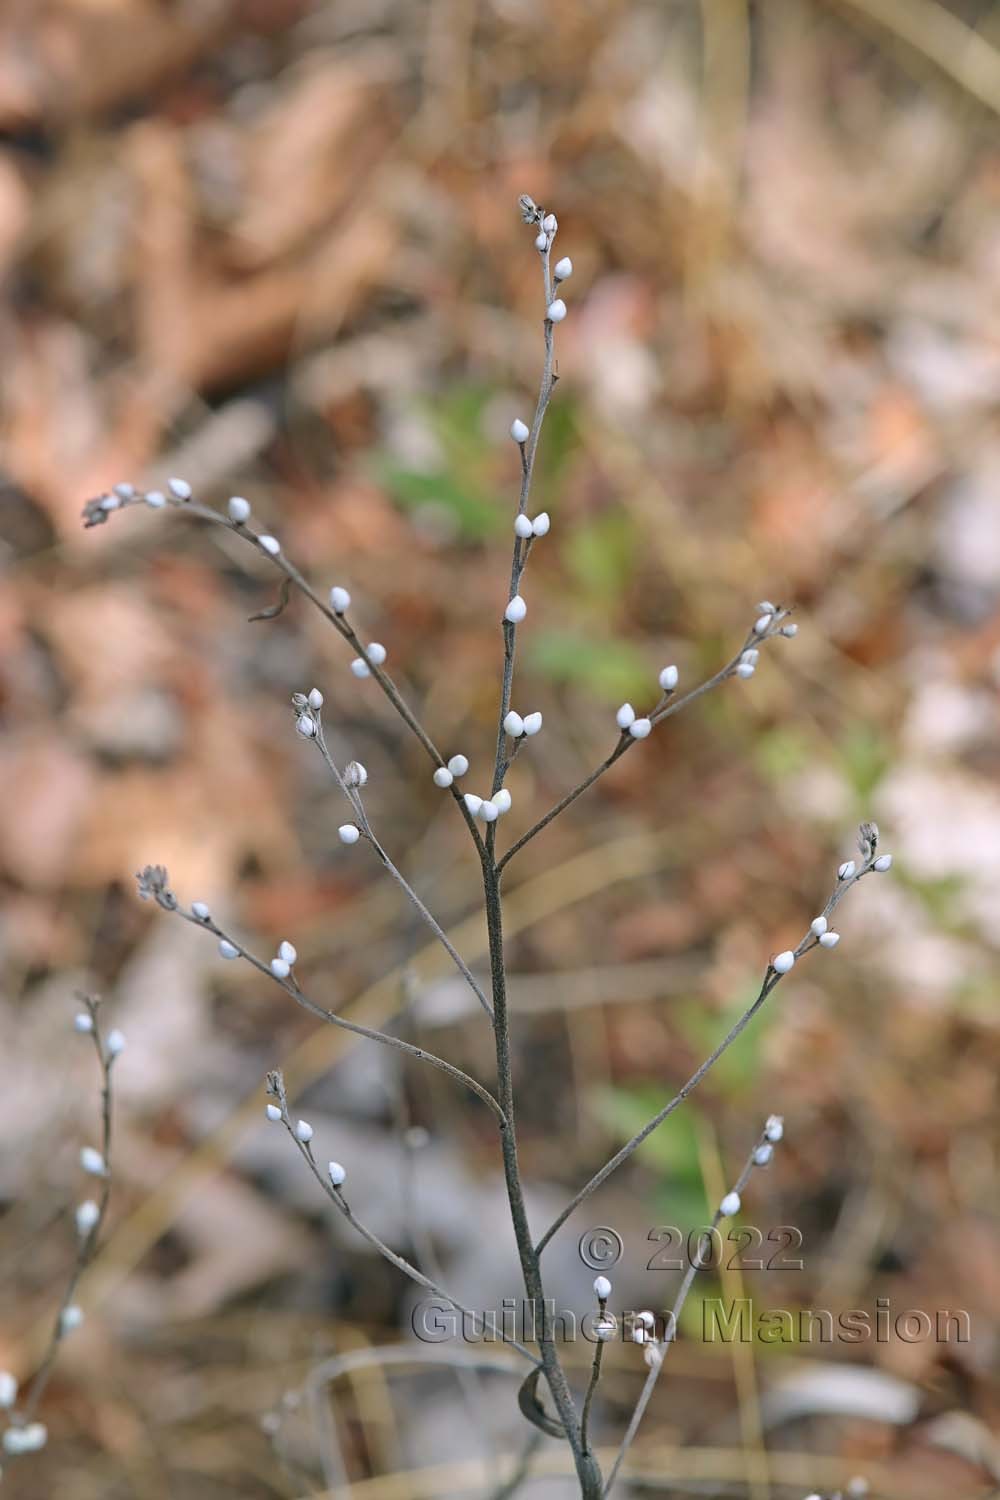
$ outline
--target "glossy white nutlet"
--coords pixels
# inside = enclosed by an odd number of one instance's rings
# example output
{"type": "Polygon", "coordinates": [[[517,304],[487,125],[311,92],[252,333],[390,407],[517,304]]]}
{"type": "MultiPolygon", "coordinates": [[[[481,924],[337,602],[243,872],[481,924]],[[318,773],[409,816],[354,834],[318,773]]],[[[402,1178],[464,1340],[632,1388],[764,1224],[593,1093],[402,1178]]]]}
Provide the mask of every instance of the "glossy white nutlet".
{"type": "Polygon", "coordinates": [[[607,1342],[614,1338],[617,1332],[617,1319],[611,1314],[606,1313],[594,1320],[593,1330],[596,1340],[602,1343],[607,1342]]]}
{"type": "Polygon", "coordinates": [[[784,974],[790,971],[794,965],[795,961],[795,953],[791,950],[784,950],[776,955],[772,961],[772,968],[779,974],[784,974]]]}
{"type": "Polygon", "coordinates": [[[270,961],[270,970],[273,976],[281,981],[289,977],[291,967],[289,963],[282,958],[276,957],[270,961]]]}
{"type": "Polygon", "coordinates": [[[379,642],[372,642],[367,647],[367,658],[373,665],[380,666],[386,661],[387,653],[385,646],[379,642]]]}
{"type": "Polygon", "coordinates": [[[764,1133],[768,1141],[772,1143],[778,1143],[783,1139],[784,1131],[783,1117],[774,1113],[766,1118],[764,1133]]]}
{"type": "Polygon", "coordinates": [[[512,710],[505,717],[503,723],[504,729],[507,735],[512,738],[517,738],[523,736],[524,732],[524,721],[521,715],[512,710]]]}
{"type": "Polygon", "coordinates": [[[495,802],[489,799],[485,799],[481,803],[479,810],[479,816],[484,822],[491,823],[496,821],[500,814],[500,811],[495,802]]]}
{"type": "Polygon", "coordinates": [[[324,702],[324,694],[317,688],[312,688],[309,693],[307,700],[310,708],[317,711],[323,708],[324,702]]]}
{"type": "Polygon", "coordinates": [[[506,606],[504,616],[507,621],[515,624],[523,621],[527,613],[527,604],[521,595],[515,595],[506,606]]]}
{"type": "Polygon", "coordinates": [[[233,522],[239,525],[243,524],[249,519],[251,512],[251,507],[248,501],[242,496],[234,496],[229,499],[227,506],[228,515],[233,522]]]}
{"type": "Polygon", "coordinates": [[[649,736],[653,727],[651,721],[647,718],[635,719],[629,726],[628,733],[635,739],[639,740],[644,739],[649,736]]]}
{"type": "Polygon", "coordinates": [[[464,800],[466,807],[470,814],[474,817],[478,815],[482,806],[483,800],[477,794],[468,793],[464,795],[464,800]]]}
{"type": "Polygon", "coordinates": [[[877,872],[883,873],[887,871],[891,868],[893,858],[891,854],[882,854],[876,858],[873,865],[873,869],[877,872]]]}
{"type": "Polygon", "coordinates": [[[371,675],[369,665],[362,657],[355,657],[351,663],[351,670],[354,676],[359,679],[363,679],[367,678],[371,675]]]}
{"type": "Polygon", "coordinates": [[[101,1176],[105,1175],[106,1167],[103,1155],[96,1148],[89,1146],[83,1146],[80,1151],[79,1158],[82,1169],[90,1175],[101,1176]]]}
{"type": "Polygon", "coordinates": [[[316,737],[317,727],[315,721],[308,715],[300,715],[296,721],[296,731],[301,737],[308,738],[316,737]]]}
{"type": "Polygon", "coordinates": [[[511,793],[505,788],[501,788],[491,799],[500,816],[509,811],[512,804],[511,793]]]}
{"type": "Polygon", "coordinates": [[[630,703],[626,702],[621,705],[616,714],[616,722],[619,728],[626,731],[635,721],[636,715],[634,708],[630,703]]]}
{"type": "Polygon", "coordinates": [[[739,1194],[734,1191],[729,1191],[722,1200],[719,1206],[719,1212],[724,1217],[731,1217],[739,1213],[741,1206],[741,1199],[739,1194]]]}
{"type": "Polygon", "coordinates": [[[223,938],[219,940],[218,949],[220,956],[224,959],[229,960],[233,960],[240,957],[240,950],[228,939],[223,938]]]}
{"type": "Polygon", "coordinates": [[[852,878],[856,872],[856,865],[852,859],[841,864],[838,870],[838,879],[843,880],[852,878]]]}
{"type": "Polygon", "coordinates": [[[522,513],[516,517],[514,525],[515,534],[524,541],[533,535],[532,520],[526,515],[522,513]]]}
{"type": "Polygon", "coordinates": [[[303,1119],[299,1119],[294,1128],[294,1133],[298,1141],[304,1144],[308,1144],[312,1140],[314,1132],[313,1128],[309,1122],[303,1119]]]}
{"type": "Polygon", "coordinates": [[[755,634],[763,634],[769,629],[772,619],[772,615],[766,614],[759,617],[756,621],[754,627],[755,634]]]}
{"type": "Polygon", "coordinates": [[[166,497],[161,491],[153,490],[146,493],[145,497],[145,501],[148,507],[156,509],[162,508],[167,504],[166,497]]]}
{"type": "Polygon", "coordinates": [[[522,445],[527,441],[530,434],[530,430],[526,423],[519,418],[515,418],[511,425],[510,432],[511,437],[518,445],[522,445]]]}
{"type": "Polygon", "coordinates": [[[351,823],[347,823],[338,827],[338,836],[341,842],[348,846],[356,844],[360,837],[360,831],[357,826],[351,823]]]}
{"type": "Polygon", "coordinates": [[[832,949],[840,942],[840,934],[834,931],[828,931],[821,935],[819,939],[820,945],[827,949],[832,949]]]}
{"type": "Polygon", "coordinates": [[[343,615],[351,605],[351,596],[348,590],[341,586],[333,586],[329,592],[329,604],[336,614],[343,615]]]}
{"type": "Polygon", "coordinates": [[[60,1317],[60,1326],[63,1333],[69,1332],[81,1326],[84,1320],[84,1314],[82,1308],[75,1304],[70,1304],[62,1310],[60,1317]]]}
{"type": "Polygon", "coordinates": [[[782,626],[779,633],[784,637],[789,638],[793,638],[797,635],[799,627],[797,623],[793,622],[782,626]]]}
{"type": "Polygon", "coordinates": [[[192,902],[192,912],[200,921],[208,921],[210,918],[210,910],[206,903],[199,901],[192,902]]]}
{"type": "Polygon", "coordinates": [[[281,550],[280,543],[273,535],[266,534],[260,536],[258,539],[260,547],[270,556],[275,557],[279,555],[281,550]]]}
{"type": "Polygon", "coordinates": [[[469,768],[469,762],[467,757],[462,754],[457,754],[449,758],[447,764],[447,768],[455,778],[459,778],[465,775],[469,768]]]}
{"type": "Polygon", "coordinates": [[[92,1017],[86,1012],[78,1012],[74,1019],[74,1027],[77,1032],[81,1034],[87,1034],[93,1032],[94,1024],[92,1017]]]}
{"type": "Polygon", "coordinates": [[[278,950],[278,957],[291,965],[295,963],[298,957],[297,950],[291,942],[285,940],[280,943],[278,950]]]}
{"type": "Polygon", "coordinates": [[[111,1030],[106,1039],[106,1050],[109,1057],[112,1058],[117,1057],[125,1048],[126,1044],[126,1040],[122,1031],[116,1028],[111,1030]]]}
{"type": "Polygon", "coordinates": [[[0,1409],[10,1409],[16,1402],[18,1390],[18,1382],[15,1376],[9,1371],[0,1371],[0,1409]]]}
{"type": "Polygon", "coordinates": [[[445,767],[437,767],[433,774],[433,780],[436,786],[443,789],[446,789],[451,786],[454,780],[453,773],[445,767]]]}
{"type": "Polygon", "coordinates": [[[85,1200],[77,1206],[75,1214],[77,1231],[82,1236],[89,1235],[100,1219],[100,1210],[98,1204],[93,1200],[85,1200]]]}
{"type": "Polygon", "coordinates": [[[532,522],[532,533],[536,538],[540,538],[546,535],[550,531],[551,520],[548,512],[543,511],[538,514],[532,522]]]}
{"type": "Polygon", "coordinates": [[[269,1122],[274,1123],[280,1122],[282,1118],[282,1113],[280,1108],[271,1102],[266,1105],[266,1118],[269,1122]]]}
{"type": "Polygon", "coordinates": [[[756,665],[759,658],[760,653],[757,648],[749,648],[742,652],[740,660],[751,664],[756,665]]]}
{"type": "Polygon", "coordinates": [[[763,614],[772,614],[776,613],[776,607],[772,601],[764,600],[758,603],[756,607],[763,614]]]}
{"type": "Polygon", "coordinates": [[[572,260],[568,257],[562,257],[555,265],[553,269],[556,281],[564,281],[569,279],[573,272],[573,265],[572,260]]]}
{"type": "Polygon", "coordinates": [[[828,925],[828,920],[825,915],[821,915],[814,918],[810,925],[810,929],[813,935],[820,937],[827,931],[828,925]]]}
{"type": "Polygon", "coordinates": [[[535,711],[525,716],[523,721],[524,725],[524,734],[529,737],[536,735],[543,728],[543,714],[539,711],[535,711]]]}
{"type": "Polygon", "coordinates": [[[339,1163],[331,1160],[328,1164],[328,1175],[331,1183],[334,1188],[339,1188],[345,1182],[347,1173],[344,1167],[339,1163]]]}
{"type": "Polygon", "coordinates": [[[745,680],[751,678],[755,673],[755,665],[741,660],[736,669],[736,675],[740,678],[745,680]]]}
{"type": "Polygon", "coordinates": [[[345,769],[344,778],[346,785],[353,787],[364,787],[368,780],[368,773],[366,767],[358,761],[350,761],[345,769]]]}
{"type": "Polygon", "coordinates": [[[593,1288],[595,1294],[599,1300],[605,1301],[611,1296],[612,1290],[612,1284],[608,1278],[600,1274],[594,1281],[593,1288]]]}
{"type": "Polygon", "coordinates": [[[664,692],[671,692],[676,688],[679,680],[679,670],[676,665],[672,664],[663,668],[660,672],[658,678],[659,685],[664,692]]]}
{"type": "Polygon", "coordinates": [[[755,1165],[760,1166],[765,1166],[773,1159],[773,1147],[769,1142],[765,1142],[756,1148],[753,1154],[753,1160],[755,1165]]]}
{"type": "Polygon", "coordinates": [[[168,488],[173,496],[178,499],[183,501],[190,500],[192,493],[192,486],[181,478],[170,478],[168,481],[168,488]]]}
{"type": "Polygon", "coordinates": [[[547,320],[554,324],[563,321],[567,314],[567,308],[565,302],[560,298],[556,298],[548,305],[547,312],[547,320]]]}

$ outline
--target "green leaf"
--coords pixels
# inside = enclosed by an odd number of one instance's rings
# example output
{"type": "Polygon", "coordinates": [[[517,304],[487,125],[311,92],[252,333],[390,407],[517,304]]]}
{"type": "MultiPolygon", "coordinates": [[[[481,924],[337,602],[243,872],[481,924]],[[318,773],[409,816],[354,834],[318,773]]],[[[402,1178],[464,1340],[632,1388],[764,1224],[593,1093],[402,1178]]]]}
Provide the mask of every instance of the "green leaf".
{"type": "Polygon", "coordinates": [[[635,567],[636,534],[632,519],[625,510],[617,509],[576,525],[564,544],[564,557],[575,580],[593,602],[604,606],[619,598],[624,592],[635,567]]]}
{"type": "Polygon", "coordinates": [[[627,641],[603,639],[570,630],[541,631],[531,639],[529,657],[534,670],[556,682],[585,685],[598,697],[615,704],[632,694],[639,697],[649,692],[651,675],[640,649],[627,641]]]}

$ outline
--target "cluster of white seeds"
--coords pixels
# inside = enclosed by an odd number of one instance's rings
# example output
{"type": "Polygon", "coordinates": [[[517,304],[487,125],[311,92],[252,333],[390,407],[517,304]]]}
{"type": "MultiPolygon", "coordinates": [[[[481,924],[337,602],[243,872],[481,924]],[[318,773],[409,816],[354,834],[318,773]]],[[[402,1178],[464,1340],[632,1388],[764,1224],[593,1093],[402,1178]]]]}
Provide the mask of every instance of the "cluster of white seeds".
{"type": "Polygon", "coordinates": [[[379,667],[385,662],[387,655],[386,647],[378,642],[372,642],[365,648],[367,659],[360,657],[354,658],[351,663],[351,671],[355,677],[362,680],[368,678],[371,674],[371,665],[379,667]]]}
{"type": "Polygon", "coordinates": [[[533,519],[522,513],[516,517],[514,525],[515,534],[522,540],[544,537],[550,529],[551,522],[548,512],[542,511],[533,519]]]}
{"type": "Polygon", "coordinates": [[[485,799],[469,792],[463,796],[465,805],[472,817],[476,817],[486,823],[493,823],[501,816],[510,810],[512,803],[511,794],[504,787],[490,797],[485,799]]]}
{"type": "Polygon", "coordinates": [[[627,702],[621,705],[616,714],[616,722],[623,734],[628,733],[633,739],[644,739],[650,734],[653,726],[651,720],[646,717],[638,717],[632,705],[627,702]]]}

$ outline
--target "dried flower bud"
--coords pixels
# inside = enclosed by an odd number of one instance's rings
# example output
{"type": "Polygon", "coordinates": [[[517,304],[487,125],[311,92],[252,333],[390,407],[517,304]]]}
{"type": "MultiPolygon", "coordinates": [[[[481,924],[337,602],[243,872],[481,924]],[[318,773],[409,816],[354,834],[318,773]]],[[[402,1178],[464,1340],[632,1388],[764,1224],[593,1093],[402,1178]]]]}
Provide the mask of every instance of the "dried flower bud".
{"type": "Polygon", "coordinates": [[[242,525],[249,519],[251,512],[251,506],[245,498],[240,496],[234,496],[229,499],[227,507],[229,518],[238,525],[242,525]]]}
{"type": "Polygon", "coordinates": [[[626,702],[621,705],[616,714],[616,722],[619,728],[624,731],[628,729],[635,721],[636,715],[634,708],[630,703],[626,702]]]}
{"type": "Polygon", "coordinates": [[[359,788],[364,787],[368,780],[368,773],[366,768],[361,762],[351,760],[346,767],[344,773],[344,781],[347,786],[359,788]]]}
{"type": "Polygon", "coordinates": [[[541,712],[535,711],[525,716],[523,721],[524,727],[524,734],[529,737],[536,735],[541,729],[543,725],[543,716],[541,712]]]}
{"type": "Polygon", "coordinates": [[[341,842],[348,846],[356,844],[360,837],[360,831],[357,826],[352,823],[347,823],[338,827],[338,835],[341,842]]]}
{"type": "Polygon", "coordinates": [[[741,1206],[741,1199],[739,1194],[735,1191],[731,1191],[724,1196],[719,1206],[719,1212],[724,1217],[732,1217],[739,1213],[741,1206]]]}
{"type": "Polygon", "coordinates": [[[328,1162],[328,1175],[332,1186],[335,1188],[340,1188],[346,1179],[346,1170],[341,1164],[335,1161],[328,1162]]]}
{"type": "Polygon", "coordinates": [[[504,616],[507,621],[515,624],[523,621],[527,613],[527,605],[524,599],[519,595],[515,595],[506,606],[504,616]]]}
{"type": "Polygon", "coordinates": [[[466,756],[462,754],[456,754],[449,759],[447,763],[447,768],[455,778],[459,778],[465,775],[469,768],[469,762],[466,756]]]}
{"type": "Polygon", "coordinates": [[[784,974],[790,971],[796,961],[794,952],[791,950],[784,950],[776,955],[772,960],[771,965],[774,970],[779,974],[784,974]]]}
{"type": "Polygon", "coordinates": [[[503,723],[504,730],[509,737],[516,738],[523,736],[524,732],[524,721],[521,715],[512,710],[505,717],[503,723]]]}
{"type": "Polygon", "coordinates": [[[640,718],[634,720],[629,726],[628,733],[635,739],[640,740],[648,737],[652,729],[652,722],[647,718],[640,718]]]}
{"type": "Polygon", "coordinates": [[[302,1119],[299,1119],[294,1129],[294,1133],[298,1141],[304,1144],[307,1144],[313,1139],[314,1131],[310,1123],[302,1119]]]}
{"type": "Polygon", "coordinates": [[[453,773],[445,767],[438,767],[433,774],[434,784],[440,788],[445,789],[451,786],[454,780],[453,773]]]}
{"type": "Polygon", "coordinates": [[[548,305],[546,316],[548,321],[554,324],[563,321],[567,314],[567,308],[565,302],[560,298],[556,298],[548,305]]]}
{"type": "Polygon", "coordinates": [[[540,216],[540,210],[528,194],[521,194],[518,203],[523,223],[527,225],[537,222],[540,216]]]}
{"type": "Polygon", "coordinates": [[[278,954],[279,957],[290,964],[294,964],[298,958],[297,950],[293,944],[287,940],[283,940],[279,945],[278,954]]]}
{"type": "Polygon", "coordinates": [[[272,535],[266,534],[260,536],[258,540],[260,547],[270,556],[275,557],[279,555],[281,550],[279,541],[272,535]]]}
{"type": "Polygon", "coordinates": [[[573,263],[569,257],[563,257],[554,265],[554,276],[557,281],[564,281],[570,278],[573,272],[573,263]]]}
{"type": "Polygon", "coordinates": [[[351,596],[348,590],[340,586],[333,586],[329,592],[329,604],[336,614],[343,615],[351,605],[351,596]]]}
{"type": "Polygon", "coordinates": [[[530,430],[526,423],[518,417],[511,423],[510,433],[513,440],[519,445],[523,445],[528,439],[530,435],[530,430]]]}
{"type": "Polygon", "coordinates": [[[309,715],[303,714],[296,719],[296,730],[299,735],[305,738],[311,738],[316,736],[317,728],[315,721],[309,715]]]}

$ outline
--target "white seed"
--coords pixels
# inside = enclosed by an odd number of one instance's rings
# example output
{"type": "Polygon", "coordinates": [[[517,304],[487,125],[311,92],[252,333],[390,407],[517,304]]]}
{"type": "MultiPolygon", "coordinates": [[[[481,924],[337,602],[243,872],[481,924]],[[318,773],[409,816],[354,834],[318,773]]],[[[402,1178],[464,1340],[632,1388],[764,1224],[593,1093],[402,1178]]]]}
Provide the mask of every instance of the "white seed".
{"type": "Polygon", "coordinates": [[[776,607],[770,600],[763,600],[758,603],[756,607],[763,614],[772,614],[776,613],[776,607]]]}
{"type": "Polygon", "coordinates": [[[363,787],[367,784],[368,774],[366,767],[362,763],[355,761],[350,761],[346,767],[344,773],[345,784],[351,787],[363,787]]]}
{"type": "Polygon", "coordinates": [[[331,607],[338,615],[344,614],[350,606],[351,596],[348,590],[340,586],[335,586],[330,589],[329,600],[331,607]]]}
{"type": "Polygon", "coordinates": [[[104,1176],[106,1169],[104,1158],[100,1151],[90,1146],[83,1146],[80,1151],[80,1164],[83,1170],[89,1174],[97,1176],[104,1176]]]}
{"type": "Polygon", "coordinates": [[[612,1290],[612,1284],[609,1279],[600,1274],[594,1281],[593,1288],[595,1294],[599,1300],[605,1301],[611,1296],[612,1290]]]}
{"type": "Polygon", "coordinates": [[[779,633],[784,637],[789,638],[793,638],[797,635],[799,627],[797,623],[792,622],[782,627],[779,633]]]}
{"type": "Polygon", "coordinates": [[[511,425],[510,432],[512,438],[518,445],[522,445],[528,440],[530,433],[529,427],[519,418],[515,418],[511,425]]]}
{"type": "Polygon", "coordinates": [[[347,823],[338,827],[338,835],[342,843],[349,846],[357,843],[360,837],[360,831],[357,826],[352,823],[347,823]]]}
{"type": "Polygon", "coordinates": [[[311,708],[318,711],[324,706],[324,696],[318,688],[314,688],[309,691],[307,702],[311,708]]]}
{"type": "Polygon", "coordinates": [[[549,532],[551,523],[549,514],[544,511],[536,516],[532,523],[532,531],[535,537],[539,538],[544,536],[549,532]]]}
{"type": "Polygon", "coordinates": [[[357,657],[352,660],[351,666],[351,670],[354,676],[359,679],[364,679],[370,676],[370,669],[367,662],[362,657],[357,657]]]}
{"type": "Polygon", "coordinates": [[[514,528],[516,535],[523,540],[532,536],[533,532],[531,519],[526,515],[522,513],[515,518],[514,528]]]}
{"type": "Polygon", "coordinates": [[[481,808],[483,799],[475,794],[468,793],[464,795],[464,802],[469,812],[473,817],[477,816],[481,808]]]}
{"type": "Polygon", "coordinates": [[[527,606],[525,600],[519,595],[515,595],[508,604],[504,612],[506,620],[511,623],[519,623],[524,619],[527,613],[527,606]]]}
{"type": "Polygon", "coordinates": [[[501,788],[491,799],[500,816],[509,811],[512,804],[512,800],[510,792],[505,788],[501,788]]]}
{"type": "Polygon", "coordinates": [[[734,1191],[729,1191],[722,1200],[719,1206],[719,1212],[724,1217],[731,1217],[739,1213],[741,1206],[741,1199],[739,1194],[734,1191]]]}
{"type": "Polygon", "coordinates": [[[82,1236],[89,1235],[100,1219],[100,1210],[98,1204],[93,1200],[85,1200],[78,1205],[75,1213],[77,1231],[82,1236]]]}
{"type": "Polygon", "coordinates": [[[635,1315],[639,1323],[649,1330],[655,1330],[655,1317],[651,1310],[644,1310],[635,1315]]]}
{"type": "Polygon", "coordinates": [[[101,498],[100,505],[100,509],[105,512],[112,512],[117,510],[121,506],[122,502],[121,498],[115,493],[109,493],[101,498]]]}
{"type": "Polygon", "coordinates": [[[310,1123],[300,1118],[295,1126],[294,1133],[296,1137],[301,1143],[306,1144],[312,1140],[314,1133],[313,1128],[310,1123]]]}
{"type": "Polygon", "coordinates": [[[85,1012],[79,1012],[74,1018],[74,1027],[77,1032],[81,1034],[87,1034],[93,1032],[94,1026],[93,1020],[89,1013],[85,1012]]]}
{"type": "Polygon", "coordinates": [[[387,654],[385,646],[378,642],[371,642],[367,648],[367,657],[370,662],[376,666],[380,666],[385,662],[387,654]]]}
{"type": "Polygon", "coordinates": [[[672,692],[677,686],[679,678],[679,671],[676,665],[671,664],[663,668],[659,674],[658,680],[660,688],[665,692],[672,692]]]}
{"type": "Polygon", "coordinates": [[[331,1183],[334,1188],[338,1188],[343,1184],[346,1179],[346,1170],[341,1164],[335,1161],[328,1162],[328,1175],[331,1183]]]}
{"type": "Polygon", "coordinates": [[[489,823],[495,822],[499,815],[499,810],[496,805],[492,800],[486,799],[481,802],[478,814],[483,821],[489,823]]]}
{"type": "Polygon", "coordinates": [[[192,486],[181,478],[170,478],[168,481],[168,488],[176,499],[187,500],[191,498],[192,492],[192,486]]]}
{"type": "Polygon", "coordinates": [[[200,901],[192,902],[192,912],[200,921],[208,921],[210,918],[210,910],[206,903],[200,901]]]}
{"type": "Polygon", "coordinates": [[[795,961],[795,953],[791,950],[784,950],[775,956],[772,961],[772,967],[777,973],[782,974],[789,972],[794,965],[795,961]]]}
{"type": "Polygon", "coordinates": [[[632,1335],[632,1341],[641,1346],[647,1342],[649,1335],[645,1327],[639,1324],[633,1328],[632,1335]]]}
{"type": "Polygon", "coordinates": [[[887,872],[891,867],[893,858],[891,854],[882,854],[874,861],[873,868],[876,872],[887,872]]]}
{"type": "Polygon", "coordinates": [[[271,1102],[266,1105],[266,1117],[269,1122],[274,1123],[280,1122],[282,1118],[282,1113],[280,1108],[271,1102]]]}
{"type": "Polygon", "coordinates": [[[828,923],[826,916],[820,915],[811,921],[810,928],[812,934],[818,937],[823,935],[827,931],[828,923]]]}
{"type": "Polygon", "coordinates": [[[758,634],[764,634],[770,628],[772,616],[768,614],[764,614],[757,619],[754,626],[754,631],[758,634]]]}
{"type": "Polygon", "coordinates": [[[653,727],[651,721],[647,718],[639,718],[630,724],[628,732],[634,738],[639,740],[644,739],[650,734],[653,727]]]}
{"type": "Polygon", "coordinates": [[[245,498],[240,496],[234,496],[229,499],[227,508],[230,519],[237,524],[243,524],[249,519],[251,512],[251,506],[245,498]]]}
{"type": "Polygon", "coordinates": [[[543,725],[543,716],[541,712],[535,711],[525,716],[523,721],[524,727],[524,734],[529,737],[536,735],[541,729],[543,725]]]}
{"type": "Polygon", "coordinates": [[[280,980],[286,979],[290,973],[290,964],[279,956],[270,961],[270,970],[273,976],[280,980]]]}
{"type": "Polygon", "coordinates": [[[521,715],[512,710],[505,717],[503,723],[506,734],[512,738],[518,738],[524,734],[524,721],[521,715]]]}
{"type": "Polygon", "coordinates": [[[736,668],[736,675],[745,680],[751,678],[755,672],[755,665],[741,660],[739,664],[736,668]]]}
{"type": "Polygon", "coordinates": [[[106,1040],[106,1050],[109,1057],[113,1058],[119,1055],[125,1049],[126,1041],[124,1034],[118,1029],[114,1029],[108,1033],[106,1040]]]}
{"type": "Polygon", "coordinates": [[[558,323],[565,319],[567,312],[566,303],[560,298],[556,298],[548,305],[547,312],[547,320],[553,323],[558,323]]]}
{"type": "Polygon", "coordinates": [[[154,490],[146,493],[145,497],[145,501],[148,506],[155,509],[162,508],[167,504],[166,497],[161,491],[154,490]]]}
{"type": "Polygon", "coordinates": [[[760,1166],[765,1166],[770,1162],[773,1156],[773,1146],[769,1143],[764,1143],[757,1147],[753,1154],[753,1160],[755,1165],[760,1166]]]}
{"type": "Polygon", "coordinates": [[[838,879],[845,880],[852,878],[856,872],[856,867],[853,860],[849,860],[840,865],[838,872],[838,879]]]}
{"type": "Polygon", "coordinates": [[[548,240],[546,235],[544,232],[540,232],[536,237],[534,242],[536,250],[545,251],[548,244],[548,240]]]}
{"type": "Polygon", "coordinates": [[[783,1138],[784,1132],[783,1117],[779,1115],[774,1114],[769,1115],[765,1123],[764,1133],[768,1141],[774,1143],[780,1142],[783,1138]]]}
{"type": "Polygon", "coordinates": [[[840,934],[834,931],[828,931],[820,936],[819,941],[821,946],[828,949],[834,948],[840,942],[840,934]]]}
{"type": "Polygon", "coordinates": [[[454,778],[452,772],[445,767],[438,767],[433,774],[434,784],[440,788],[445,789],[452,785],[454,778]]]}
{"type": "Polygon", "coordinates": [[[116,484],[113,488],[114,494],[124,501],[134,498],[135,494],[135,488],[131,483],[124,482],[116,484]]]}
{"type": "Polygon", "coordinates": [[[623,731],[627,729],[635,722],[636,716],[635,710],[630,703],[626,702],[621,705],[616,714],[616,722],[619,728],[623,731]]]}
{"type": "Polygon", "coordinates": [[[296,721],[296,730],[300,736],[307,738],[315,737],[317,730],[316,722],[308,715],[300,715],[296,721]]]}
{"type": "Polygon", "coordinates": [[[0,1409],[10,1409],[16,1401],[18,1390],[18,1382],[15,1376],[9,1371],[0,1371],[0,1409]]]}
{"type": "Polygon", "coordinates": [[[741,653],[741,661],[756,665],[759,658],[760,653],[757,648],[749,648],[741,653]]]}
{"type": "Polygon", "coordinates": [[[573,271],[573,265],[570,257],[563,257],[554,265],[554,276],[557,281],[563,281],[569,279],[573,271]]]}
{"type": "Polygon", "coordinates": [[[279,541],[272,535],[267,534],[259,536],[258,540],[260,547],[272,557],[279,555],[281,550],[279,541]]]}
{"type": "Polygon", "coordinates": [[[83,1310],[77,1304],[71,1304],[63,1309],[60,1319],[60,1325],[63,1332],[69,1332],[81,1326],[84,1320],[83,1310]]]}
{"type": "Polygon", "coordinates": [[[459,778],[466,774],[469,768],[469,762],[466,756],[462,754],[456,754],[449,759],[447,763],[447,767],[454,777],[459,778]]]}
{"type": "Polygon", "coordinates": [[[555,214],[549,213],[544,218],[542,222],[542,227],[546,233],[552,235],[557,231],[558,223],[555,214]]]}
{"type": "Polygon", "coordinates": [[[601,1343],[610,1341],[615,1335],[617,1331],[617,1320],[613,1315],[606,1313],[594,1321],[593,1328],[595,1338],[601,1343]]]}
{"type": "Polygon", "coordinates": [[[239,958],[241,952],[232,942],[224,938],[219,940],[218,949],[220,956],[224,959],[231,960],[239,958]]]}

